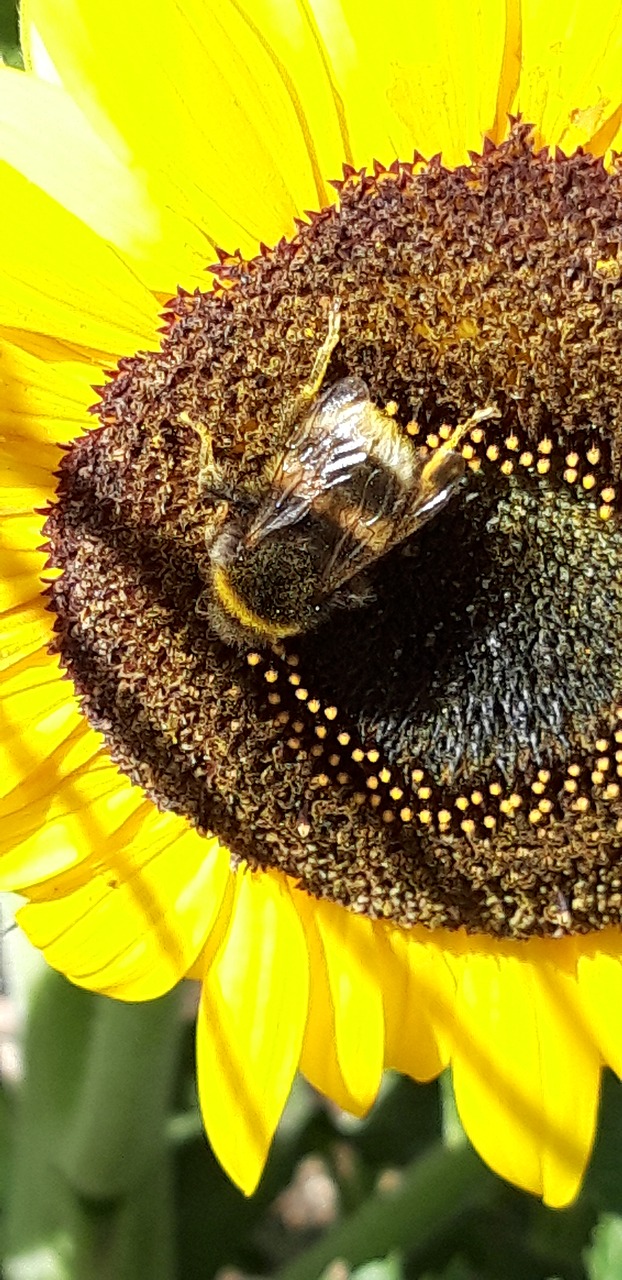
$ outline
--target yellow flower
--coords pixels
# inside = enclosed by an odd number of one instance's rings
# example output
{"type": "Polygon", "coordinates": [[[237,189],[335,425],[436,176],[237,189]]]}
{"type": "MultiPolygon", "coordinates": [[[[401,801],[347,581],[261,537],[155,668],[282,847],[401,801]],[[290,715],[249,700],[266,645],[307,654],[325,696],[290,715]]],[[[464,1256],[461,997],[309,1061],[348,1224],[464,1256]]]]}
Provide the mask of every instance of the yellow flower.
{"type": "MultiPolygon", "coordinates": [[[[591,1149],[602,1065],[622,1070],[622,940],[618,928],[566,931],[568,905],[560,892],[559,936],[516,938],[373,919],[343,906],[297,887],[294,870],[231,868],[227,848],[178,813],[156,809],[135,781],[161,796],[147,767],[132,766],[133,783],[110,759],[126,759],[90,684],[80,684],[79,652],[71,656],[69,623],[60,648],[96,729],[88,724],[50,646],[53,621],[41,591],[43,514],[54,497],[62,448],[86,432],[94,385],[124,357],[158,349],[161,309],[176,288],[207,290],[205,270],[221,245],[241,252],[222,262],[222,289],[242,290],[240,261],[294,233],[294,218],[335,201],[329,179],[346,172],[441,151],[446,166],[463,166],[485,137],[501,144],[512,112],[535,124],[537,143],[601,155],[621,142],[622,12],[615,0],[542,6],[531,0],[402,4],[349,3],[282,5],[195,1],[144,6],[139,0],[29,0],[22,13],[27,75],[4,68],[0,77],[0,142],[3,221],[0,300],[0,405],[4,534],[1,640],[3,741],[1,886],[26,895],[21,924],[52,965],[81,985],[128,1001],[155,997],[188,973],[203,980],[197,1044],[199,1090],[208,1135],[224,1167],[247,1193],[255,1187],[297,1067],[324,1093],[357,1115],[373,1104],[384,1065],[428,1081],[451,1062],[459,1114],[476,1149],[502,1176],[560,1206],[574,1197],[591,1149]]],[[[67,528],[46,531],[72,585],[72,625],[97,628],[103,588],[71,575],[67,528]]],[[[145,357],[107,385],[101,419],[125,429],[126,385],[134,397],[141,371],[165,368],[145,357]]],[[[610,287],[619,279],[614,243],[593,265],[610,287]]],[[[606,742],[594,786],[615,788],[606,742]]],[[[69,454],[69,467],[87,466],[90,435],[69,454]]],[[[298,333],[305,360],[325,335],[298,333]]],[[[532,784],[546,817],[546,769],[532,784]]],[[[224,680],[214,711],[231,719],[224,680]]],[[[176,308],[182,319],[204,304],[182,298],[176,308]]],[[[230,812],[213,825],[222,838],[232,828],[230,812]]],[[[180,741],[167,706],[169,741],[180,741]]],[[[308,814],[292,815],[305,832],[308,814]]],[[[600,501],[610,514],[606,485],[600,501]]]]}

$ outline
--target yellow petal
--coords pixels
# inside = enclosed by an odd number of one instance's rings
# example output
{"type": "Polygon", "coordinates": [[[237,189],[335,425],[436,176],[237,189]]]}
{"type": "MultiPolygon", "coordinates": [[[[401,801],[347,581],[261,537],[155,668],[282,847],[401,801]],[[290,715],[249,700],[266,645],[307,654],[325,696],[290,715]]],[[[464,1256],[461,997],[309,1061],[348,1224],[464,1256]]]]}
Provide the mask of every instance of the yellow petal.
{"type": "Polygon", "coordinates": [[[239,871],[229,929],[204,979],[197,1030],[197,1060],[199,1099],[208,1136],[221,1165],[246,1194],[251,1194],[260,1178],[272,1137],[288,1095],[299,1058],[308,1000],[308,958],[304,933],[284,877],[239,871]]]}
{"type": "Polygon", "coordinates": [[[427,1081],[436,1077],[448,1064],[450,1053],[449,1031],[455,1015],[455,981],[443,951],[435,936],[420,928],[405,930],[385,926],[386,944],[392,961],[386,963],[383,985],[385,997],[387,1033],[386,1065],[401,1071],[420,1081],[427,1081]]]}
{"type": "Polygon", "coordinates": [[[292,230],[293,218],[305,208],[322,206],[329,197],[324,178],[339,169],[343,152],[342,123],[326,55],[307,7],[239,4],[226,0],[218,6],[192,0],[182,6],[156,2],[146,23],[142,5],[113,0],[104,9],[92,0],[31,0],[26,19],[35,26],[63,82],[100,134],[112,145],[128,147],[133,165],[148,173],[151,190],[187,218],[189,235],[253,253],[259,238],[271,243],[292,230]]]}
{"type": "Polygon", "coordinates": [[[160,305],[110,247],[80,221],[5,163],[0,164],[3,195],[3,233],[0,242],[0,325],[21,328],[114,354],[133,353],[139,346],[155,346],[160,305]]]}
{"type": "Polygon", "coordinates": [[[33,604],[0,613],[0,675],[14,665],[42,650],[49,641],[50,633],[50,621],[42,607],[42,602],[38,600],[33,604]]]}
{"type": "Polygon", "coordinates": [[[189,828],[183,819],[159,812],[145,802],[101,850],[101,863],[90,857],[84,884],[63,894],[62,877],[51,887],[55,897],[26,905],[18,913],[19,924],[52,965],[81,986],[127,1000],[152,999],[170,989],[186,972],[199,952],[215,921],[230,872],[228,856],[216,840],[203,838],[189,828]]]}
{"type": "Polygon", "coordinates": [[[497,0],[446,0],[443,4],[386,0],[381,11],[369,0],[341,0],[341,4],[314,4],[318,25],[334,69],[334,76],[343,101],[355,165],[369,165],[374,157],[386,164],[395,158],[410,159],[415,147],[427,156],[441,150],[448,165],[467,161],[467,149],[481,149],[482,134],[492,128],[496,117],[500,70],[506,56],[506,7],[497,0]]]}
{"type": "MultiPolygon", "coordinates": [[[[42,783],[47,788],[46,770],[53,767],[52,761],[56,752],[66,748],[78,738],[90,737],[79,763],[92,758],[99,750],[99,740],[89,731],[73,697],[69,683],[61,678],[57,660],[50,657],[44,648],[7,666],[0,677],[0,711],[1,741],[0,796],[7,796],[18,787],[26,788],[21,795],[23,803],[31,803],[42,783]]],[[[75,755],[72,762],[66,761],[66,772],[77,766],[75,755]]]]}
{"type": "Polygon", "coordinates": [[[582,1018],[599,1049],[606,1064],[622,1077],[622,936],[618,930],[611,929],[594,936],[577,940],[577,969],[582,1018]]]}
{"type": "Polygon", "coordinates": [[[383,1069],[384,1039],[382,943],[371,921],[351,914],[330,902],[319,902],[296,890],[294,900],[305,926],[313,978],[310,991],[309,1012],[301,1058],[301,1069],[312,1085],[347,1111],[360,1116],[369,1109],[377,1094],[383,1069]]]}
{"type": "Polygon", "coordinates": [[[51,84],[8,68],[0,68],[0,156],[115,247],[149,289],[173,292],[178,283],[205,286],[206,247],[203,240],[193,247],[188,245],[187,223],[148,194],[146,176],[132,166],[130,152],[114,152],[96,131],[67,92],[58,84],[51,84]],[[55,138],[63,138],[63,147],[50,145],[55,138]]]}
{"type": "Polygon", "coordinates": [[[522,64],[519,90],[516,105],[526,120],[537,125],[537,135],[541,144],[559,145],[567,152],[600,138],[596,149],[602,154],[610,146],[619,145],[622,108],[622,5],[619,0],[600,0],[596,8],[590,0],[579,0],[568,6],[548,3],[544,0],[526,0],[522,8],[522,64]]]}
{"type": "Polygon", "coordinates": [[[87,409],[96,399],[92,384],[103,379],[102,371],[89,364],[55,367],[46,359],[42,359],[19,346],[0,340],[0,434],[7,459],[11,456],[26,472],[28,462],[48,471],[48,484],[53,487],[52,470],[58,465],[59,453],[53,446],[71,441],[93,422],[87,409]]]}
{"type": "Polygon", "coordinates": [[[594,1135],[599,1092],[600,1057],[580,1013],[572,940],[543,941],[536,939],[526,944],[493,944],[471,936],[447,945],[447,954],[454,967],[458,984],[452,1052],[453,1075],[457,1106],[466,1131],[482,1158],[497,1172],[515,1184],[542,1196],[546,1204],[556,1207],[569,1203],[575,1197],[590,1154],[594,1135]]]}

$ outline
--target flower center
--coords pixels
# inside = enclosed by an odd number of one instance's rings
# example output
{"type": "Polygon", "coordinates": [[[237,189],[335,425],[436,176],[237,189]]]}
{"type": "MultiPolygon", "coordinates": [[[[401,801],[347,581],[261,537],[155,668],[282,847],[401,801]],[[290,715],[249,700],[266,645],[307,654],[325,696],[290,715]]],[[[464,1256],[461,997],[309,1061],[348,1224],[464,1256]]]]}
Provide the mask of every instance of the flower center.
{"type": "MultiPolygon", "coordinates": [[[[620,170],[585,155],[554,159],[533,154],[527,129],[516,125],[508,142],[449,173],[436,163],[393,166],[373,177],[349,173],[338,203],[252,263],[222,255],[215,292],[179,293],[159,352],[121,361],[97,408],[102,426],[75,442],[62,464],[56,503],[45,526],[53,560],[64,569],[51,597],[57,614],[57,647],[81,697],[116,761],[160,806],[182,812],[200,831],[216,831],[237,858],[286,870],[315,896],[328,896],[357,912],[431,926],[466,927],[503,936],[588,931],[622,920],[622,528],[616,507],[620,468],[622,252],[619,245],[620,170]],[[417,469],[457,440],[455,428],[486,407],[495,415],[473,423],[455,446],[465,471],[426,524],[398,538],[377,534],[379,499],[367,480],[353,525],[347,490],[337,514],[355,547],[372,508],[379,551],[367,559],[364,584],[355,576],[300,622],[304,576],[293,585],[293,565],[314,564],[316,531],[294,541],[288,525],[249,578],[230,569],[238,527],[262,509],[282,452],[283,420],[325,353],[324,389],[344,379],[363,379],[381,434],[392,432],[417,469]],[[230,635],[214,613],[215,546],[226,564],[216,603],[236,619],[230,635]],[[340,336],[327,346],[327,316],[340,300],[340,336]]],[[[382,514],[389,533],[397,520],[382,479],[382,514]]]]}

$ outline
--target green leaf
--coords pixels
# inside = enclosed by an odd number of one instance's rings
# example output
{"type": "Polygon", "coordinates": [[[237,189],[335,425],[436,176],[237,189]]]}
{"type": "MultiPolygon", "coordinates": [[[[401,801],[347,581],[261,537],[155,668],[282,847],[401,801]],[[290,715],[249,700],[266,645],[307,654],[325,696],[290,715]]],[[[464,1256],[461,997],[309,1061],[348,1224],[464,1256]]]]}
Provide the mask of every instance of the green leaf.
{"type": "Polygon", "coordinates": [[[622,1217],[610,1213],[602,1216],[593,1234],[592,1244],[585,1252],[584,1259],[589,1280],[619,1280],[622,1275],[622,1217]]]}

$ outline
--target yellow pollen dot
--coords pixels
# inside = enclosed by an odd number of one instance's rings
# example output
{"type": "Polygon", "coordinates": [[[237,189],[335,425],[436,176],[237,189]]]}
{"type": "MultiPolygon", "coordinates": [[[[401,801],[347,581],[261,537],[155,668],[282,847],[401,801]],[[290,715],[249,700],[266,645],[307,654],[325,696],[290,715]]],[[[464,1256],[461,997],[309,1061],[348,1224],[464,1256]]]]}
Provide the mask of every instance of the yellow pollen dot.
{"type": "Polygon", "coordinates": [[[310,699],[307,704],[308,708],[311,713],[316,714],[319,712],[321,705],[318,699],[310,699]]]}
{"type": "Polygon", "coordinates": [[[373,808],[378,808],[382,802],[382,798],[379,794],[375,794],[370,797],[370,802],[373,808]]]}
{"type": "Polygon", "coordinates": [[[573,779],[566,779],[564,782],[564,788],[567,792],[571,793],[575,793],[578,789],[578,783],[573,779]]]}
{"type": "Polygon", "coordinates": [[[466,796],[459,796],[455,801],[455,805],[459,810],[463,812],[467,810],[469,806],[469,802],[466,796]]]}
{"type": "Polygon", "coordinates": [[[368,789],[373,790],[377,790],[379,783],[378,778],[374,775],[369,775],[366,780],[366,785],[368,789]]]}
{"type": "Polygon", "coordinates": [[[502,799],[499,806],[501,812],[506,815],[510,816],[513,811],[512,807],[508,799],[502,799]]]}
{"type": "Polygon", "coordinates": [[[336,768],[340,763],[340,755],[332,753],[328,758],[329,762],[331,766],[336,768]]]}
{"type": "Polygon", "coordinates": [[[261,655],[254,651],[247,654],[246,658],[248,665],[252,667],[256,666],[261,663],[262,659],[261,655]]]}
{"type": "Polygon", "coordinates": [[[568,467],[572,468],[576,468],[579,463],[579,455],[575,452],[571,452],[566,455],[565,460],[568,467]]]}
{"type": "Polygon", "coordinates": [[[426,800],[430,798],[431,794],[431,788],[428,786],[423,786],[418,789],[418,795],[421,800],[426,800]]]}
{"type": "Polygon", "coordinates": [[[281,704],[281,698],[280,694],[275,692],[268,693],[268,701],[270,705],[277,706],[281,704]]]}
{"type": "Polygon", "coordinates": [[[295,697],[299,700],[304,701],[308,698],[308,690],[302,687],[296,689],[295,693],[295,697]]]}
{"type": "Polygon", "coordinates": [[[481,805],[484,799],[483,795],[480,791],[476,791],[472,792],[470,797],[471,801],[474,805],[481,805]]]}
{"type": "Polygon", "coordinates": [[[491,795],[496,796],[500,796],[502,792],[502,787],[498,782],[494,782],[489,785],[489,791],[491,795]]]}
{"type": "Polygon", "coordinates": [[[390,417],[394,417],[398,411],[398,405],[396,401],[392,400],[386,404],[384,412],[390,417]]]}
{"type": "Polygon", "coordinates": [[[325,708],[324,714],[327,719],[331,721],[337,717],[338,713],[337,708],[333,706],[325,708]]]}
{"type": "Polygon", "coordinates": [[[292,728],[294,732],[298,734],[302,734],[304,730],[304,724],[301,720],[297,720],[292,723],[292,728]]]}
{"type": "Polygon", "coordinates": [[[612,507],[608,505],[600,505],[598,513],[601,520],[606,521],[610,519],[612,514],[612,507]]]}
{"type": "Polygon", "coordinates": [[[384,783],[390,782],[391,776],[390,770],[385,767],[379,772],[380,780],[384,783]]]}
{"type": "Polygon", "coordinates": [[[320,757],[324,752],[324,747],[320,744],[314,744],[310,750],[310,754],[314,757],[320,757]]]}
{"type": "Polygon", "coordinates": [[[528,818],[530,823],[536,824],[542,821],[543,815],[539,809],[534,809],[529,812],[528,818]]]}
{"type": "Polygon", "coordinates": [[[461,829],[463,830],[466,835],[471,835],[475,832],[476,826],[475,822],[471,819],[464,819],[460,824],[461,829]]]}
{"type": "Polygon", "coordinates": [[[452,816],[450,812],[445,809],[441,809],[438,813],[438,817],[439,825],[446,826],[450,824],[452,820],[452,816]]]}
{"type": "Polygon", "coordinates": [[[505,439],[505,447],[510,451],[514,452],[518,451],[519,447],[519,438],[515,435],[511,435],[505,439]]]}
{"type": "Polygon", "coordinates": [[[523,802],[521,796],[516,793],[510,793],[509,801],[513,809],[516,809],[520,808],[523,802]]]}
{"type": "Polygon", "coordinates": [[[593,446],[587,451],[586,456],[587,460],[590,465],[596,465],[600,460],[601,454],[600,450],[597,446],[593,446]]]}
{"type": "Polygon", "coordinates": [[[505,460],[501,465],[500,469],[503,475],[510,476],[513,472],[514,468],[513,463],[509,460],[505,460]]]}
{"type": "Polygon", "coordinates": [[[413,783],[416,785],[420,783],[423,779],[424,775],[423,771],[419,769],[413,770],[411,775],[413,783]]]}
{"type": "Polygon", "coordinates": [[[530,467],[533,463],[534,459],[533,454],[529,451],[524,451],[519,457],[519,464],[525,467],[530,467]]]}
{"type": "Polygon", "coordinates": [[[608,800],[612,800],[617,798],[620,793],[620,788],[618,784],[614,783],[609,783],[605,789],[604,794],[604,798],[608,800]]]}
{"type": "Polygon", "coordinates": [[[412,421],[407,424],[406,429],[407,433],[412,436],[415,436],[419,434],[420,428],[419,423],[412,421]]]}
{"type": "Polygon", "coordinates": [[[397,801],[403,797],[403,791],[399,786],[395,786],[390,789],[389,794],[391,798],[397,801]]]}
{"type": "Polygon", "coordinates": [[[484,438],[485,431],[479,426],[473,429],[470,433],[470,437],[474,444],[480,444],[484,438]]]}
{"type": "Polygon", "coordinates": [[[461,451],[463,458],[467,461],[469,461],[475,457],[475,451],[471,444],[464,444],[461,451]]]}
{"type": "Polygon", "coordinates": [[[327,730],[325,726],[321,725],[317,725],[315,728],[315,733],[318,738],[324,739],[327,735],[327,730]]]}
{"type": "Polygon", "coordinates": [[[588,491],[592,489],[596,486],[596,478],[592,473],[588,473],[582,477],[582,485],[585,490],[588,491]]]}
{"type": "Polygon", "coordinates": [[[553,444],[551,440],[547,438],[543,438],[538,444],[537,449],[542,454],[548,455],[552,452],[553,448],[553,444]]]}
{"type": "Polygon", "coordinates": [[[328,776],[324,773],[317,774],[316,780],[319,785],[323,787],[329,785],[330,780],[328,776]]]}
{"type": "Polygon", "coordinates": [[[367,751],[367,758],[370,763],[375,763],[379,760],[380,754],[377,749],[371,749],[367,751]]]}
{"type": "Polygon", "coordinates": [[[418,812],[418,817],[420,821],[423,825],[429,825],[432,820],[432,815],[430,811],[426,809],[424,809],[418,812]]]}
{"type": "Polygon", "coordinates": [[[596,751],[603,753],[608,750],[609,744],[609,739],[601,738],[595,741],[595,747],[596,751]]]}
{"type": "Polygon", "coordinates": [[[391,823],[395,820],[395,815],[393,811],[389,810],[384,810],[382,814],[382,821],[388,824],[391,823]]]}
{"type": "Polygon", "coordinates": [[[571,468],[567,468],[563,474],[564,478],[568,484],[573,485],[576,481],[578,477],[578,473],[575,469],[571,468]]]}
{"type": "Polygon", "coordinates": [[[496,825],[496,819],[491,815],[485,815],[483,819],[484,826],[489,829],[493,829],[496,825]]]}
{"type": "Polygon", "coordinates": [[[602,490],[600,495],[604,503],[613,503],[616,495],[614,487],[607,487],[602,490]]]}
{"type": "Polygon", "coordinates": [[[439,436],[434,433],[430,433],[426,438],[426,443],[430,449],[434,450],[438,448],[440,443],[439,436]]]}
{"type": "Polygon", "coordinates": [[[581,772],[581,768],[578,764],[574,763],[569,765],[567,770],[568,774],[572,777],[578,777],[581,772]]]}
{"type": "Polygon", "coordinates": [[[350,781],[348,773],[343,772],[339,772],[337,775],[337,782],[341,785],[346,785],[350,781]]]}
{"type": "Polygon", "coordinates": [[[544,814],[550,813],[553,807],[553,804],[551,800],[547,798],[544,798],[539,801],[538,805],[538,809],[544,814]]]}
{"type": "Polygon", "coordinates": [[[287,724],[290,718],[290,713],[287,711],[283,711],[279,713],[277,719],[277,723],[282,725],[287,724]]]}
{"type": "Polygon", "coordinates": [[[287,744],[288,747],[296,752],[300,747],[300,739],[296,737],[291,737],[293,738],[288,739],[287,744]]]}
{"type": "Polygon", "coordinates": [[[537,461],[537,465],[536,467],[538,474],[543,475],[547,474],[550,469],[550,459],[542,458],[537,461]]]}
{"type": "Polygon", "coordinates": [[[610,760],[606,755],[597,759],[596,764],[598,770],[605,772],[609,769],[610,765],[610,760]]]}
{"type": "Polygon", "coordinates": [[[534,781],[531,785],[531,789],[535,794],[540,795],[545,791],[545,785],[540,781],[534,781]]]}
{"type": "Polygon", "coordinates": [[[598,770],[594,770],[591,775],[591,780],[594,785],[601,785],[604,781],[604,774],[598,770]]]}
{"type": "Polygon", "coordinates": [[[581,796],[576,799],[573,803],[572,807],[575,811],[583,813],[589,809],[590,803],[588,797],[581,796]]]}
{"type": "Polygon", "coordinates": [[[443,424],[439,429],[438,433],[442,440],[447,441],[445,440],[449,439],[452,433],[452,427],[448,424],[443,424]]]}
{"type": "Polygon", "coordinates": [[[401,820],[405,823],[412,821],[413,813],[409,807],[405,807],[400,810],[400,816],[401,820]]]}
{"type": "Polygon", "coordinates": [[[294,687],[300,686],[301,681],[301,677],[298,673],[294,672],[288,676],[288,680],[290,684],[294,687]]]}
{"type": "Polygon", "coordinates": [[[278,673],[275,669],[271,668],[264,673],[265,680],[269,683],[273,683],[277,682],[278,678],[278,673]]]}
{"type": "Polygon", "coordinates": [[[499,450],[498,446],[494,445],[489,445],[486,450],[486,456],[490,461],[494,462],[498,460],[499,456],[499,450]]]}
{"type": "Polygon", "coordinates": [[[350,734],[344,731],[339,733],[337,739],[341,746],[345,746],[349,744],[350,740],[350,734]]]}
{"type": "Polygon", "coordinates": [[[475,473],[479,472],[481,469],[481,460],[476,458],[468,462],[469,469],[475,473]]]}
{"type": "Polygon", "coordinates": [[[352,758],[355,762],[359,763],[364,760],[364,751],[360,748],[356,748],[351,752],[352,758]]]}
{"type": "Polygon", "coordinates": [[[543,783],[549,783],[551,776],[550,770],[543,769],[538,771],[538,779],[543,783]]]}
{"type": "Polygon", "coordinates": [[[358,791],[354,793],[354,801],[359,805],[366,803],[368,798],[366,794],[362,792],[358,791]]]}

